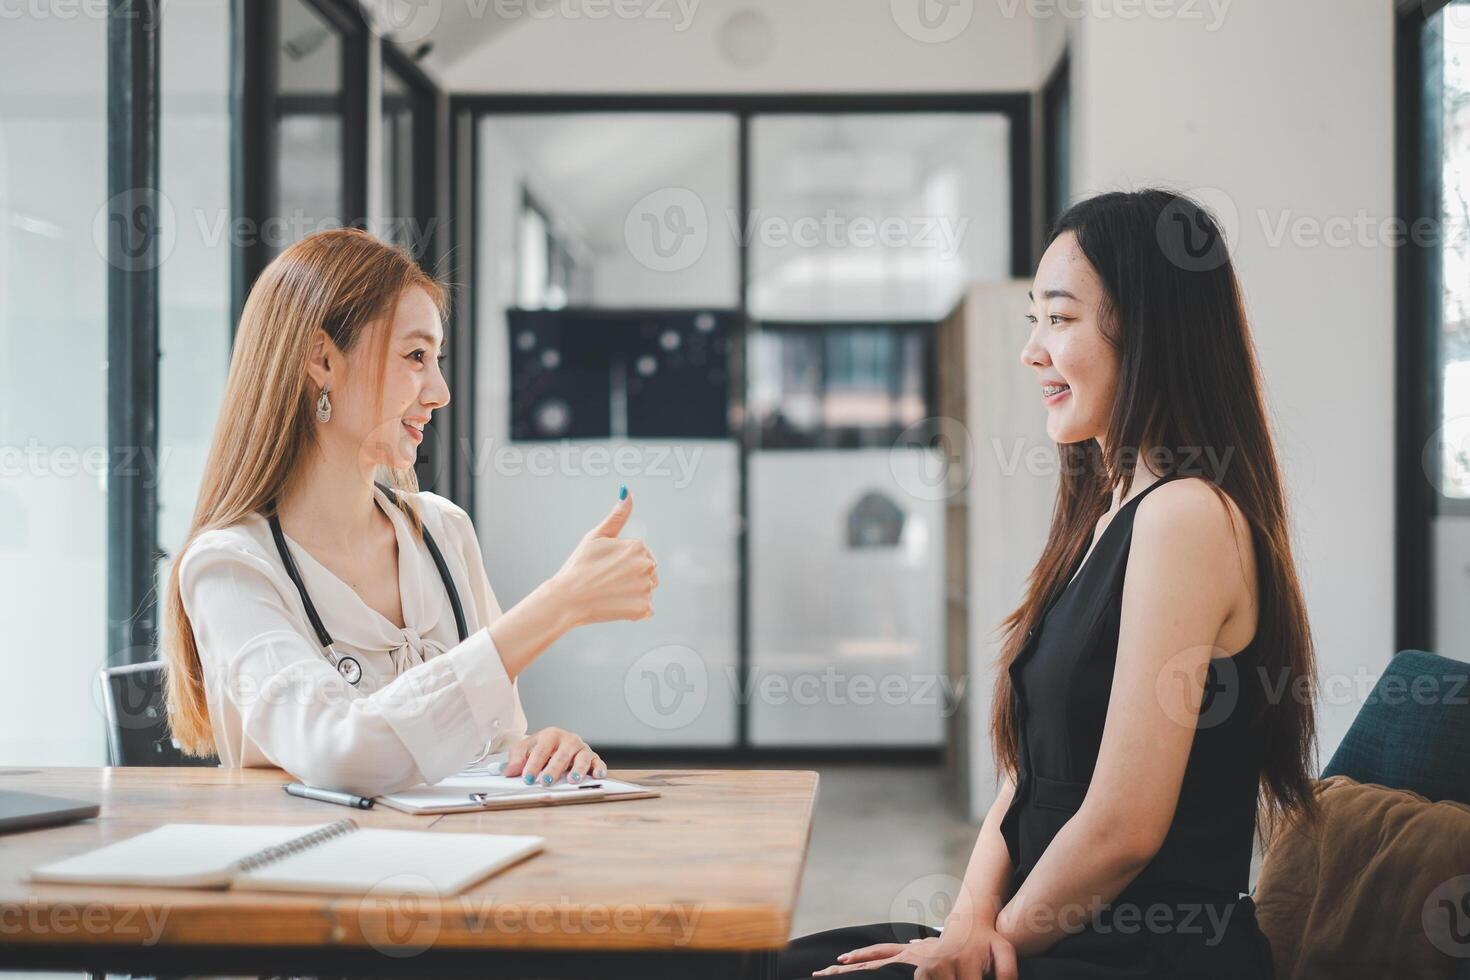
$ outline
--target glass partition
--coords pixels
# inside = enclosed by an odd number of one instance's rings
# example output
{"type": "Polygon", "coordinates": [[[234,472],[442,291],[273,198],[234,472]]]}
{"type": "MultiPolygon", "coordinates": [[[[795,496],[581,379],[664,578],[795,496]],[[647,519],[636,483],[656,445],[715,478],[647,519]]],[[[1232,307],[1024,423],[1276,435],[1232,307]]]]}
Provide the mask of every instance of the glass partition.
{"type": "Polygon", "coordinates": [[[0,686],[0,764],[101,765],[106,761],[103,717],[93,696],[95,675],[106,659],[107,575],[106,479],[110,461],[107,426],[107,21],[99,16],[7,18],[0,32],[0,582],[0,613],[7,623],[7,682],[0,686]]]}

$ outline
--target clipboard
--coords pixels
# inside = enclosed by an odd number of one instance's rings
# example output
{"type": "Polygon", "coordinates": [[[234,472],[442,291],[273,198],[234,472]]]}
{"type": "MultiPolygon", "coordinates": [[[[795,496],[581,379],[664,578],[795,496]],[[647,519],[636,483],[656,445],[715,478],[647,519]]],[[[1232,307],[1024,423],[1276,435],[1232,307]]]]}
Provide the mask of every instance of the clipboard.
{"type": "Polygon", "coordinates": [[[611,779],[591,779],[579,784],[560,781],[552,786],[526,785],[521,778],[479,774],[460,773],[433,784],[424,784],[394,793],[373,797],[374,803],[404,812],[419,815],[608,802],[659,797],[658,791],[637,784],[611,779]]]}

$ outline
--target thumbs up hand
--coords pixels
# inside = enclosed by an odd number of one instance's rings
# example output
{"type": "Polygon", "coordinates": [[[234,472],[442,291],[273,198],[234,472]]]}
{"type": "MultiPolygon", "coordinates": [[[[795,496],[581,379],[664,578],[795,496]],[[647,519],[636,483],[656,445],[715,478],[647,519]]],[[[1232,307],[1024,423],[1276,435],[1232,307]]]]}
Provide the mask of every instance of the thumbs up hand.
{"type": "Polygon", "coordinates": [[[658,584],[656,563],[642,540],[619,537],[631,514],[633,501],[624,486],[619,502],[601,522],[586,533],[553,579],[568,605],[568,617],[575,626],[619,620],[641,620],[652,616],[652,593],[658,584]]]}

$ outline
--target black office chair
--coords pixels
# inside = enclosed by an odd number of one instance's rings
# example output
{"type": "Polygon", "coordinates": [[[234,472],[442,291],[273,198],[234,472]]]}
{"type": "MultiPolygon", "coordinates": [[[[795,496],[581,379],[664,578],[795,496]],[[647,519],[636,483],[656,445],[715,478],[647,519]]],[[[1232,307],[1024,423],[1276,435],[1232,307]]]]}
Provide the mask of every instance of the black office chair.
{"type": "Polygon", "coordinates": [[[109,764],[113,766],[218,766],[218,760],[215,756],[199,757],[186,755],[168,733],[166,709],[163,688],[163,663],[154,661],[104,668],[99,673],[107,725],[109,764]]]}

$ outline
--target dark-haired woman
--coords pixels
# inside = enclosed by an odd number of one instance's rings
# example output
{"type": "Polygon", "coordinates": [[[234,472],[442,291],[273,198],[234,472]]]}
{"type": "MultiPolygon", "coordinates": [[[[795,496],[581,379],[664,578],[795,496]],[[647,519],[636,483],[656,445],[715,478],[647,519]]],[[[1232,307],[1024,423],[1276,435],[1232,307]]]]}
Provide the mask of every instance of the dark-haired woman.
{"type": "Polygon", "coordinates": [[[984,822],[956,902],[942,929],[898,922],[840,929],[797,939],[779,961],[781,977],[873,971],[880,977],[1143,980],[1147,978],[1272,978],[1270,952],[1246,892],[1257,816],[1264,835],[1280,822],[1316,819],[1312,791],[1314,651],[1289,544],[1283,491],[1238,284],[1222,236],[1211,216],[1188,197],[1154,190],[1102,195],[1077,204],[1058,220],[1035,276],[1021,361],[1035,375],[1050,437],[1058,443],[1061,478],[1051,529],[1021,605],[1008,617],[995,690],[991,740],[1004,782],[984,822]]]}

